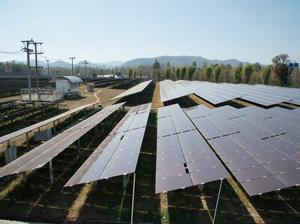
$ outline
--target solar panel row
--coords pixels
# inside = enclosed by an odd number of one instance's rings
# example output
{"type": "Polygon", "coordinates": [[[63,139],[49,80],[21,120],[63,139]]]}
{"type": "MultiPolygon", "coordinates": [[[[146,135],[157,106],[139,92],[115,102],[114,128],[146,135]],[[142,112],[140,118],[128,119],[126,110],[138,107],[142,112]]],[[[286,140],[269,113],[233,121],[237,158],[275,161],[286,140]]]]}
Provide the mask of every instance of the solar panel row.
{"type": "Polygon", "coordinates": [[[211,149],[192,123],[184,113],[180,107],[176,104],[158,109],[158,122],[157,147],[156,170],[156,187],[155,192],[158,193],[179,189],[225,178],[229,176],[227,172],[211,149]]]}
{"type": "Polygon", "coordinates": [[[79,107],[63,113],[48,119],[32,125],[30,126],[16,131],[0,137],[0,144],[9,140],[17,137],[21,135],[41,127],[45,125],[58,120],[62,118],[73,114],[79,111],[92,106],[97,104],[95,103],[90,104],[84,105],[79,107]]]}
{"type": "Polygon", "coordinates": [[[165,80],[160,82],[159,81],[160,89],[160,97],[162,102],[171,101],[169,100],[174,100],[174,99],[189,95],[193,93],[194,92],[182,86],[171,80],[165,80]]]}
{"type": "Polygon", "coordinates": [[[269,106],[284,102],[288,102],[296,104],[299,104],[300,100],[299,96],[300,94],[300,89],[292,88],[288,88],[260,85],[233,84],[225,83],[212,83],[208,82],[188,81],[180,81],[176,83],[181,85],[187,89],[193,92],[200,97],[216,105],[224,102],[239,98],[259,104],[265,106],[269,106]]]}
{"type": "Polygon", "coordinates": [[[267,110],[257,107],[246,107],[239,110],[229,106],[213,109],[209,111],[201,106],[184,110],[216,151],[216,152],[232,173],[249,195],[254,195],[269,192],[275,190],[293,186],[300,184],[300,147],[299,140],[300,136],[299,117],[295,114],[299,114],[299,109],[295,110],[289,110],[278,108],[274,108],[267,110]],[[236,133],[229,133],[235,129],[236,133]]]}
{"type": "Polygon", "coordinates": [[[138,84],[122,93],[115,97],[110,100],[113,100],[118,99],[131,95],[141,92],[152,82],[152,80],[148,80],[138,84]]]}
{"type": "Polygon", "coordinates": [[[135,172],[140,150],[142,143],[151,107],[151,104],[145,104],[131,108],[125,116],[98,147],[95,150],[92,154],[77,171],[67,183],[65,186],[69,186],[104,179],[135,172]]]}
{"type": "Polygon", "coordinates": [[[40,168],[77,140],[101,122],[110,115],[121,107],[124,103],[118,104],[106,107],[102,110],[81,122],[73,126],[60,134],[59,134],[52,138],[48,141],[40,145],[29,152],[13,161],[5,166],[0,168],[0,177],[12,174],[18,173],[35,169],[40,168]]]}

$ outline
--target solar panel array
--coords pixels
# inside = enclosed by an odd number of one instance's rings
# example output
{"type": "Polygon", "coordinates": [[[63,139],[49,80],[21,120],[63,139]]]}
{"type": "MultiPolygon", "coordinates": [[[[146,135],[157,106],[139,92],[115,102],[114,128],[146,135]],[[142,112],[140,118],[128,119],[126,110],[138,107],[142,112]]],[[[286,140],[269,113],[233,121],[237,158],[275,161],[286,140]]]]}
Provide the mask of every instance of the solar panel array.
{"type": "Polygon", "coordinates": [[[135,172],[136,167],[147,123],[147,122],[151,107],[151,103],[131,108],[126,115],[111,132],[106,138],[95,150],[92,154],[65,185],[65,186],[69,186],[104,179],[135,172]]]}
{"type": "Polygon", "coordinates": [[[160,89],[160,97],[162,102],[164,102],[172,100],[189,95],[193,93],[194,92],[182,86],[171,80],[165,80],[160,82],[159,81],[160,89]]]}
{"type": "Polygon", "coordinates": [[[265,106],[269,106],[277,104],[284,102],[295,103],[300,105],[300,89],[294,88],[286,88],[273,86],[259,85],[234,84],[226,83],[216,83],[193,81],[178,81],[179,84],[193,92],[200,97],[216,105],[224,102],[239,98],[245,100],[261,105],[265,106]]]}
{"type": "Polygon", "coordinates": [[[230,176],[211,149],[205,140],[196,129],[195,127],[179,106],[176,104],[158,109],[157,149],[156,168],[156,187],[155,192],[158,193],[179,189],[225,178],[230,176]]]}
{"type": "Polygon", "coordinates": [[[186,109],[185,112],[205,137],[218,155],[250,196],[299,185],[300,182],[300,109],[290,110],[279,108],[264,109],[253,106],[238,109],[228,106],[212,109],[208,109],[198,105],[197,107],[186,109]]]}
{"type": "Polygon", "coordinates": [[[122,93],[115,97],[110,100],[113,100],[118,99],[131,95],[141,92],[152,82],[152,80],[148,80],[138,84],[122,93]]]}
{"type": "Polygon", "coordinates": [[[32,125],[30,126],[16,131],[0,137],[0,144],[9,140],[17,137],[21,135],[41,127],[45,125],[58,120],[62,118],[73,114],[79,111],[92,106],[97,104],[95,103],[90,104],[84,105],[79,107],[63,113],[48,119],[32,125]]]}
{"type": "Polygon", "coordinates": [[[85,134],[110,115],[121,107],[124,103],[108,106],[107,107],[81,122],[73,126],[60,134],[57,135],[46,142],[40,145],[29,152],[13,161],[5,166],[0,168],[0,177],[8,175],[22,172],[36,169],[41,167],[51,160],[61,152],[85,134]]]}

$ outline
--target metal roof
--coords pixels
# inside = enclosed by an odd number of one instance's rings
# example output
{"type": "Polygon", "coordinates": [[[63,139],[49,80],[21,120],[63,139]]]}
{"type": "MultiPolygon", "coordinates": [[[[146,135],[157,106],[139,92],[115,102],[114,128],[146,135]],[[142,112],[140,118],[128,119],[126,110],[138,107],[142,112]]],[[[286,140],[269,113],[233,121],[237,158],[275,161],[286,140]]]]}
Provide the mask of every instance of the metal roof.
{"type": "Polygon", "coordinates": [[[136,85],[122,93],[115,97],[110,100],[113,100],[125,97],[131,95],[141,92],[153,81],[151,80],[147,80],[149,81],[145,81],[136,85]]]}
{"type": "Polygon", "coordinates": [[[59,77],[55,77],[49,82],[55,82],[57,80],[61,79],[65,79],[69,81],[70,83],[74,84],[78,83],[82,83],[83,81],[82,79],[76,76],[57,76],[59,77]]]}
{"type": "Polygon", "coordinates": [[[140,150],[142,143],[151,107],[151,103],[131,108],[125,116],[111,132],[101,144],[96,148],[92,154],[77,171],[67,183],[65,186],[71,186],[88,182],[104,179],[135,172],[140,150]]]}
{"type": "Polygon", "coordinates": [[[48,119],[32,125],[30,126],[16,131],[0,137],[0,144],[9,140],[17,137],[33,130],[41,127],[47,124],[55,121],[59,119],[72,114],[79,111],[97,104],[98,103],[94,103],[90,104],[84,105],[74,109],[70,110],[48,119]]]}
{"type": "Polygon", "coordinates": [[[105,107],[104,109],[98,112],[90,117],[59,134],[20,157],[8,164],[0,168],[0,177],[13,174],[35,169],[40,168],[77,140],[114,112],[121,107],[124,103],[114,105],[105,107]]]}

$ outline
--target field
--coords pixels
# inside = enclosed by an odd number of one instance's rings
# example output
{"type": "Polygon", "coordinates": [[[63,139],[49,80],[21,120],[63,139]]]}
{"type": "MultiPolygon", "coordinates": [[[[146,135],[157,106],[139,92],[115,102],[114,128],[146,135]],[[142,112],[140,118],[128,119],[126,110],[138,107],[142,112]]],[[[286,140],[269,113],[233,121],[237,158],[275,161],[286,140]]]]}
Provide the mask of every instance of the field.
{"type": "MultiPolygon", "coordinates": [[[[77,150],[76,144],[72,145],[53,159],[54,183],[49,183],[49,169],[48,165],[28,173],[10,176],[0,179],[0,219],[16,220],[32,222],[67,223],[130,223],[133,183],[133,174],[129,174],[95,182],[64,188],[63,186],[121,119],[125,115],[125,111],[116,111],[112,115],[82,137],[80,141],[81,147],[80,154],[77,150]]],[[[125,106],[131,106],[152,101],[152,110],[150,114],[136,170],[136,178],[134,212],[134,223],[212,223],[220,181],[208,183],[202,187],[193,187],[155,195],[156,134],[157,128],[156,109],[163,106],[159,96],[159,86],[151,85],[142,95],[130,97],[122,100],[128,102],[125,106]]],[[[264,194],[260,196],[249,197],[235,179],[229,178],[223,183],[218,210],[215,223],[279,223],[300,223],[300,194],[299,187],[294,187],[276,192],[264,194]]],[[[88,93],[82,86],[82,97],[78,99],[66,100],[60,104],[71,109],[88,103],[97,102],[104,106],[114,103],[110,99],[124,91],[124,89],[97,88],[94,93],[88,93]]],[[[39,113],[23,118],[5,126],[5,130],[1,131],[1,135],[48,118],[63,111],[63,110],[52,109],[47,114],[39,113]]],[[[56,131],[59,132],[73,125],[79,119],[83,119],[95,113],[96,108],[79,112],[73,119],[62,119],[56,127],[56,131]]],[[[200,104],[213,108],[214,106],[194,95],[191,95],[176,101],[183,107],[188,107],[200,104]]],[[[19,157],[38,145],[31,138],[28,147],[24,141],[24,135],[13,142],[18,146],[18,155],[19,157]]],[[[0,153],[0,165],[4,165],[3,153],[0,153]]],[[[239,102],[234,102],[241,107],[248,105],[239,102]]]]}

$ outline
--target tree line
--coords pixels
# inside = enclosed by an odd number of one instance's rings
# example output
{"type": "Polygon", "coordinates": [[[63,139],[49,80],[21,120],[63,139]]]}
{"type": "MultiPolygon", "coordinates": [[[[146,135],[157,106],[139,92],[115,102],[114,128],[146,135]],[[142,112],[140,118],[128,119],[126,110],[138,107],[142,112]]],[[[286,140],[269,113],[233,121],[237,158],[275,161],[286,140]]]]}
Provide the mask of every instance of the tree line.
{"type": "Polygon", "coordinates": [[[184,66],[178,67],[172,66],[168,63],[162,66],[156,59],[152,66],[151,77],[156,81],[165,79],[178,80],[192,80],[207,81],[219,83],[221,82],[253,84],[261,84],[300,87],[300,76],[299,69],[297,68],[290,67],[290,62],[288,54],[281,54],[276,56],[272,59],[273,65],[262,65],[258,63],[248,64],[240,64],[234,67],[230,65],[216,64],[205,64],[199,67],[197,65],[195,61],[189,66],[184,66]]]}
{"type": "MultiPolygon", "coordinates": [[[[217,64],[205,64],[198,66],[195,61],[191,65],[183,66],[174,66],[169,63],[161,64],[156,59],[152,66],[143,65],[133,68],[119,67],[121,68],[99,68],[87,67],[87,76],[93,78],[97,77],[99,75],[113,74],[117,72],[123,74],[128,77],[133,79],[140,78],[151,78],[155,81],[159,81],[164,79],[179,80],[194,80],[216,82],[240,83],[251,84],[265,84],[285,86],[300,87],[300,73],[298,68],[294,69],[289,66],[290,60],[288,54],[282,54],[275,56],[272,60],[273,64],[269,65],[262,65],[258,63],[248,64],[240,64],[236,66],[217,64]]],[[[27,67],[25,64],[13,62],[0,62],[0,75],[27,76],[27,67]]],[[[50,76],[56,76],[71,75],[71,69],[58,67],[50,67],[50,76]]],[[[74,74],[77,75],[85,76],[85,71],[83,66],[74,66],[74,74]]],[[[47,75],[47,68],[40,67],[40,75],[47,75]]],[[[32,73],[34,76],[35,72],[33,67],[32,73]]]]}

